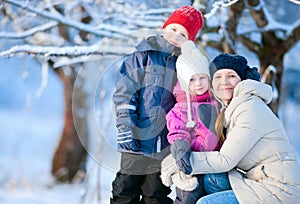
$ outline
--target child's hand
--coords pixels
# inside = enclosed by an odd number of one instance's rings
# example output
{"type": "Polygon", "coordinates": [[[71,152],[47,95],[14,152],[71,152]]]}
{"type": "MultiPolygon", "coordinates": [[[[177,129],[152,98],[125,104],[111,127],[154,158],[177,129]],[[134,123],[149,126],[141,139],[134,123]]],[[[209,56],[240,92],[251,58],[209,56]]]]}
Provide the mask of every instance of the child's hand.
{"type": "Polygon", "coordinates": [[[118,151],[119,150],[123,150],[134,151],[138,151],[138,147],[137,142],[133,139],[131,135],[123,136],[119,134],[117,138],[118,151]]]}
{"type": "Polygon", "coordinates": [[[179,167],[181,171],[182,171],[186,174],[190,174],[192,172],[192,168],[190,162],[190,154],[191,156],[190,144],[187,142],[183,140],[176,140],[171,144],[171,148],[170,149],[173,157],[175,158],[177,166],[179,167]]]}

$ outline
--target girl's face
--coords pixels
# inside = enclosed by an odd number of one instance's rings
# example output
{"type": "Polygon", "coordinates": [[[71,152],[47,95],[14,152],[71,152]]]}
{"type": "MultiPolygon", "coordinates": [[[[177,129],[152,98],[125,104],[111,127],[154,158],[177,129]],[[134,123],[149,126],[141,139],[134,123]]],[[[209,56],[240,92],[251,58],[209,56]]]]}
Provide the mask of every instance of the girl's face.
{"type": "Polygon", "coordinates": [[[208,91],[209,87],[209,79],[207,75],[205,74],[196,74],[194,75],[193,75],[189,83],[189,90],[191,95],[201,95],[208,91]]]}
{"type": "Polygon", "coordinates": [[[171,44],[175,46],[180,48],[183,42],[186,42],[184,41],[188,40],[188,34],[186,30],[182,25],[173,23],[166,26],[163,30],[163,37],[171,44]]]}
{"type": "Polygon", "coordinates": [[[224,104],[228,105],[231,100],[233,96],[234,89],[236,86],[241,80],[241,79],[237,73],[234,70],[230,69],[221,69],[217,71],[216,71],[213,76],[212,83],[213,90],[216,96],[220,99],[221,99],[224,104]]]}

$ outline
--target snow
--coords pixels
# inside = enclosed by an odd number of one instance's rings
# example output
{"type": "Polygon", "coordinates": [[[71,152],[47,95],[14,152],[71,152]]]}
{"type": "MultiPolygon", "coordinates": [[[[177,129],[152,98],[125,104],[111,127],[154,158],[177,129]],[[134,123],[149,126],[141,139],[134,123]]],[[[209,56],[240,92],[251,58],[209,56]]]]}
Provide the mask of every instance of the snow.
{"type": "MultiPolygon", "coordinates": [[[[0,203],[27,204],[44,204],[109,203],[109,198],[111,194],[111,184],[114,178],[117,168],[97,162],[97,158],[91,156],[88,161],[86,178],[82,181],[76,181],[72,184],[62,184],[56,183],[50,173],[52,157],[60,135],[63,125],[63,116],[62,85],[52,70],[49,70],[48,77],[49,75],[48,84],[39,98],[35,98],[35,93],[39,90],[42,74],[40,68],[32,66],[26,59],[16,61],[12,59],[0,60],[0,70],[2,74],[0,77],[0,122],[1,126],[0,147],[0,203]],[[24,69],[31,73],[23,80],[22,75],[24,69]],[[10,69],[4,66],[10,65],[10,69]],[[22,64],[24,68],[20,69],[22,64]]],[[[288,101],[281,107],[282,112],[281,116],[291,140],[291,143],[297,152],[298,159],[300,157],[300,142],[298,138],[298,128],[300,117],[299,103],[288,101]]],[[[120,162],[116,159],[111,160],[112,152],[104,152],[104,156],[116,165],[120,162]]],[[[174,190],[171,196],[174,197],[174,190]]]]}
{"type": "MultiPolygon", "coordinates": [[[[100,158],[93,153],[89,155],[86,178],[82,181],[78,180],[71,184],[64,184],[56,183],[50,172],[52,158],[63,127],[63,89],[62,85],[52,70],[42,69],[40,64],[32,64],[30,57],[20,59],[15,56],[10,59],[0,59],[0,133],[0,204],[78,204],[109,203],[109,198],[111,194],[111,184],[114,178],[119,162],[117,152],[112,152],[110,148],[104,150],[100,158]],[[49,77],[47,82],[42,75],[49,77]],[[99,159],[106,159],[105,162],[99,162],[99,159]]],[[[299,102],[287,101],[281,107],[280,116],[290,137],[291,143],[296,151],[299,160],[300,158],[300,143],[298,129],[300,118],[299,102]]],[[[47,49],[41,46],[17,46],[10,48],[17,52],[25,49],[53,54],[71,52],[71,47],[51,47],[47,49]]],[[[299,58],[299,46],[295,47],[289,56],[284,61],[286,67],[297,67],[294,60],[299,58]]],[[[95,46],[79,46],[73,51],[75,55],[82,52],[87,53],[100,48],[95,46]]],[[[56,67],[75,62],[63,60],[56,62],[56,67]]],[[[287,29],[286,25],[271,24],[267,29],[276,27],[287,29]]],[[[251,56],[249,63],[257,66],[257,60],[251,56]]],[[[145,26],[151,27],[156,26],[153,21],[149,21],[145,26]]],[[[84,58],[74,58],[80,63],[88,60],[84,58]]],[[[114,30],[116,27],[106,25],[106,30],[114,30]]],[[[71,21],[72,26],[81,28],[81,24],[76,24],[71,21]]],[[[218,23],[212,16],[211,23],[218,23]]],[[[26,32],[34,32],[37,30],[29,30],[26,32]]],[[[91,30],[90,26],[83,29],[91,30]]],[[[99,30],[96,34],[103,35],[99,30]]],[[[107,147],[107,142],[101,145],[107,147]]],[[[175,197],[173,192],[170,197],[175,197]]],[[[25,31],[22,35],[28,35],[25,31]]],[[[246,53],[248,57],[252,53],[246,53]]],[[[51,24],[43,26],[53,26],[51,24]]]]}

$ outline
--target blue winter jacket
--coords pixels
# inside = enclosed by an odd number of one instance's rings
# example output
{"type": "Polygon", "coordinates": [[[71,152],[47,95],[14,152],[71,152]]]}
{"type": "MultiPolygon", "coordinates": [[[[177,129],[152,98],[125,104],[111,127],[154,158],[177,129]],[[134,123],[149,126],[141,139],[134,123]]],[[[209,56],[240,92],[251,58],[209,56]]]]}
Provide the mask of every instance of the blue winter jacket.
{"type": "Polygon", "coordinates": [[[118,145],[118,151],[123,152],[130,152],[147,156],[158,159],[162,159],[169,151],[167,137],[168,131],[166,127],[166,115],[173,106],[175,102],[172,92],[176,82],[176,74],[175,65],[177,58],[180,53],[180,49],[170,44],[161,35],[156,35],[144,40],[137,46],[137,50],[128,57],[122,64],[119,71],[115,90],[113,95],[113,99],[115,107],[116,119],[116,125],[118,130],[118,134],[130,134],[139,150],[123,149],[118,145]]]}

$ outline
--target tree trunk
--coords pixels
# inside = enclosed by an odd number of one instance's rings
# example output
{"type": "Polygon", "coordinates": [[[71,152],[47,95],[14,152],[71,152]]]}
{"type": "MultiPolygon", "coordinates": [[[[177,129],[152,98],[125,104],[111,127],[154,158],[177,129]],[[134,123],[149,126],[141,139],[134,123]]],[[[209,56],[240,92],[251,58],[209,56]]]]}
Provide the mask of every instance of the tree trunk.
{"type": "MultiPolygon", "coordinates": [[[[55,70],[58,75],[62,81],[64,86],[65,112],[65,119],[64,126],[60,141],[58,146],[55,152],[52,163],[52,173],[57,180],[63,182],[68,182],[72,181],[77,172],[85,166],[86,151],[84,147],[81,142],[77,132],[75,128],[74,117],[72,110],[72,94],[74,89],[74,85],[77,74],[72,68],[67,67],[63,69],[57,69],[55,70]]],[[[80,99],[84,101],[84,97],[80,99]]]]}

